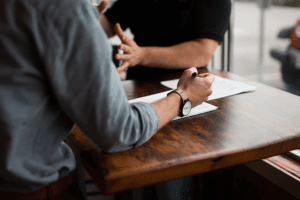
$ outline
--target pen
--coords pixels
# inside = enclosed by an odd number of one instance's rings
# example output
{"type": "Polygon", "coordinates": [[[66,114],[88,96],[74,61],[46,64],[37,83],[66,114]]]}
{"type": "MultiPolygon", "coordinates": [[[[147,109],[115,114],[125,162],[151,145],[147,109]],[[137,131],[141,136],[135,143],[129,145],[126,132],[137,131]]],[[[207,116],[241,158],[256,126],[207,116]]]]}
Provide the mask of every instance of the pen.
{"type": "Polygon", "coordinates": [[[197,71],[196,73],[195,71],[192,75],[193,78],[197,77],[198,75],[197,71]]]}

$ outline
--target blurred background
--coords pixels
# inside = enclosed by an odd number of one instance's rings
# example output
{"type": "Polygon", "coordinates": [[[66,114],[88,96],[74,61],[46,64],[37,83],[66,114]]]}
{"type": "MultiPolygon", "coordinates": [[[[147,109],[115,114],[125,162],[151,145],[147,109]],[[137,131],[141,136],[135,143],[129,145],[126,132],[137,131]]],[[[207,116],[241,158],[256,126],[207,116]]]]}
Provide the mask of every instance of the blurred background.
{"type": "MultiPolygon", "coordinates": [[[[289,39],[281,39],[277,37],[281,30],[293,26],[300,17],[300,0],[278,0],[268,1],[269,5],[264,9],[261,8],[261,2],[264,0],[235,0],[233,10],[233,21],[232,25],[233,29],[232,46],[233,46],[232,51],[231,72],[241,75],[249,79],[260,81],[264,83],[281,89],[286,90],[286,85],[282,78],[281,69],[281,63],[270,56],[271,49],[275,48],[283,50],[287,49],[290,43],[289,39]],[[263,24],[263,29],[262,31],[261,24],[263,24]],[[263,40],[261,45],[261,39],[263,40]],[[261,58],[261,52],[263,53],[261,58]]],[[[296,93],[298,92],[293,90],[292,92],[296,93]]],[[[293,87],[295,89],[300,89],[293,87]]]]}

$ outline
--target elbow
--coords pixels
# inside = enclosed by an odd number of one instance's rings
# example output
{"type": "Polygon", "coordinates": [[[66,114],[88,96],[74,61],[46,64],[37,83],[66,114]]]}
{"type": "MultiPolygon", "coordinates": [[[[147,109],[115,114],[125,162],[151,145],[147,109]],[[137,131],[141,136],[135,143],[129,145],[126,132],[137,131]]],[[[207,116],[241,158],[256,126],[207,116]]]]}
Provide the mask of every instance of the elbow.
{"type": "Polygon", "coordinates": [[[128,150],[137,147],[141,145],[151,138],[154,133],[155,133],[157,128],[158,120],[154,120],[154,115],[156,116],[155,110],[152,108],[154,112],[150,112],[150,104],[139,102],[130,104],[129,108],[127,112],[122,112],[125,114],[116,114],[108,119],[108,123],[100,129],[102,133],[101,143],[100,149],[105,152],[113,153],[128,150]]]}
{"type": "Polygon", "coordinates": [[[115,142],[108,145],[102,147],[101,150],[102,151],[108,153],[115,153],[124,151],[134,148],[134,145],[133,144],[122,141],[115,141],[115,142]]]}
{"type": "Polygon", "coordinates": [[[194,41],[195,47],[194,45],[195,49],[194,52],[198,55],[194,55],[196,56],[196,63],[193,65],[200,67],[207,66],[211,60],[219,44],[218,42],[210,39],[197,39],[194,41]]]}
{"type": "Polygon", "coordinates": [[[211,60],[213,56],[213,54],[201,54],[201,56],[198,55],[195,63],[192,65],[197,67],[199,67],[197,68],[207,66],[211,60]]]}
{"type": "Polygon", "coordinates": [[[203,63],[205,64],[202,66],[207,66],[211,60],[213,56],[213,54],[207,54],[205,57],[203,63]]]}
{"type": "Polygon", "coordinates": [[[111,138],[107,139],[106,137],[106,142],[102,142],[104,143],[100,146],[101,151],[108,153],[115,153],[125,151],[134,148],[134,144],[138,141],[132,141],[124,140],[124,138],[120,137],[113,137],[115,138],[111,138]]]}
{"type": "MultiPolygon", "coordinates": [[[[132,120],[131,117],[128,117],[127,121],[126,118],[116,126],[110,126],[102,132],[106,136],[102,138],[101,147],[101,151],[109,153],[114,153],[123,151],[128,150],[134,148],[135,145],[143,134],[142,133],[141,127],[132,120]]],[[[114,123],[109,123],[112,124],[114,123]]]]}

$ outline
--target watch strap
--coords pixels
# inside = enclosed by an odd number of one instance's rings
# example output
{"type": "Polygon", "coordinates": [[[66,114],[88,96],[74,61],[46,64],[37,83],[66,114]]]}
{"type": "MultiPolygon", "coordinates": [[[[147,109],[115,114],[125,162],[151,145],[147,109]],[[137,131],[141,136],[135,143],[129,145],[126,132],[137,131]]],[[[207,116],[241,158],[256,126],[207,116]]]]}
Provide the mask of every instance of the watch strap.
{"type": "Polygon", "coordinates": [[[181,89],[176,89],[174,90],[169,93],[168,94],[168,95],[175,92],[175,93],[179,94],[180,98],[181,96],[182,103],[187,100],[188,100],[188,98],[185,94],[181,89]]]}
{"type": "Polygon", "coordinates": [[[182,110],[183,112],[183,107],[187,100],[188,102],[189,100],[187,96],[186,96],[184,92],[180,89],[176,89],[172,91],[167,94],[168,97],[171,93],[177,93],[181,98],[181,103],[179,113],[180,113],[179,116],[182,117],[184,116],[182,110]]]}

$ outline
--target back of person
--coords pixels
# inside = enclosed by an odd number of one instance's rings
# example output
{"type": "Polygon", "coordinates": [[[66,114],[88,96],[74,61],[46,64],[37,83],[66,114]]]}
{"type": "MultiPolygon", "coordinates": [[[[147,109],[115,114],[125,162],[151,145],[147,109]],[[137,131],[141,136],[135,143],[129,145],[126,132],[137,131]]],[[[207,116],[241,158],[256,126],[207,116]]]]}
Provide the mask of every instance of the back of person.
{"type": "Polygon", "coordinates": [[[197,73],[196,68],[189,69],[184,72],[178,85],[178,90],[159,101],[151,104],[142,102],[128,103],[121,81],[111,59],[112,50],[105,34],[98,21],[99,14],[90,0],[7,0],[0,2],[0,128],[0,195],[13,195],[17,193],[33,193],[60,181],[69,176],[76,169],[76,160],[71,148],[64,142],[75,123],[103,152],[114,152],[123,151],[140,146],[150,139],[157,131],[175,117],[182,113],[182,107],[188,102],[194,107],[207,100],[212,91],[211,87],[214,77],[210,74],[202,74],[192,79],[192,73],[197,73]]]}
{"type": "Polygon", "coordinates": [[[54,7],[58,8],[64,6],[61,1],[11,0],[0,1],[0,28],[1,32],[0,43],[0,117],[1,136],[0,143],[1,148],[0,155],[1,160],[0,169],[0,176],[1,180],[0,191],[21,192],[26,192],[35,190],[45,185],[55,181],[67,174],[75,168],[75,159],[71,150],[63,141],[68,135],[74,123],[70,119],[62,110],[59,106],[47,79],[44,67],[46,60],[43,59],[46,44],[43,42],[47,36],[47,30],[42,30],[47,24],[47,19],[51,14],[55,15],[54,7]]]}

